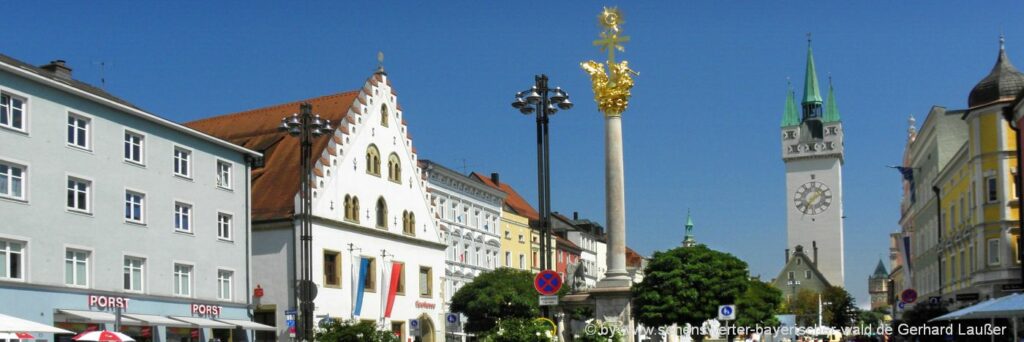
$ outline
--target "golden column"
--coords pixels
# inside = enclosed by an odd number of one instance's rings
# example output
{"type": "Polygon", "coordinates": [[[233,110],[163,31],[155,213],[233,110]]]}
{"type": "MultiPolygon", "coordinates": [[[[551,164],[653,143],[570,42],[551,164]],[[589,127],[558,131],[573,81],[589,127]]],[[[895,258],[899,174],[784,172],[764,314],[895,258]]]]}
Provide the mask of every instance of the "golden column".
{"type": "Polygon", "coordinates": [[[625,257],[625,217],[624,174],[621,123],[621,115],[627,108],[633,83],[632,75],[639,75],[628,67],[628,61],[615,62],[615,50],[624,51],[622,44],[629,41],[629,37],[620,35],[620,26],[624,23],[620,10],[614,8],[604,8],[598,17],[599,23],[603,29],[598,40],[592,43],[608,53],[608,73],[603,64],[592,60],[581,63],[581,67],[590,75],[595,99],[599,109],[605,115],[606,131],[605,137],[606,167],[606,211],[608,242],[607,264],[608,269],[604,278],[596,286],[603,289],[629,288],[632,282],[626,270],[625,257]]]}

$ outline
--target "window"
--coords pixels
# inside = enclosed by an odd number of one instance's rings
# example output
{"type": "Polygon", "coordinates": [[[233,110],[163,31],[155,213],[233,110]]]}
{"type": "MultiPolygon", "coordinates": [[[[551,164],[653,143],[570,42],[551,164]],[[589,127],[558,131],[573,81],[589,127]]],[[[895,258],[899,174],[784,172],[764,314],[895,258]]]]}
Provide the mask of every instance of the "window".
{"type": "Polygon", "coordinates": [[[511,240],[511,232],[507,230],[504,233],[504,235],[505,239],[510,240],[511,240]]]}
{"type": "Polygon", "coordinates": [[[989,239],[987,241],[988,265],[999,265],[1000,261],[999,254],[999,239],[989,239]]]}
{"type": "Polygon", "coordinates": [[[125,191],[125,208],[124,217],[126,221],[136,223],[144,223],[144,199],[145,195],[134,191],[125,191]]]}
{"type": "Polygon", "coordinates": [[[0,93],[0,127],[5,127],[21,131],[25,131],[24,123],[25,101],[24,99],[5,93],[0,93]]]}
{"type": "Polygon", "coordinates": [[[966,260],[963,249],[962,251],[961,249],[960,254],[959,265],[961,277],[966,279],[968,275],[965,271],[965,260],[966,260]]]}
{"type": "Polygon", "coordinates": [[[518,240],[520,243],[524,243],[525,241],[524,236],[523,234],[519,234],[518,239],[518,240]]]}
{"type": "Polygon", "coordinates": [[[89,251],[70,250],[66,250],[65,261],[65,284],[71,286],[88,287],[88,273],[89,251]]]}
{"type": "Polygon", "coordinates": [[[801,265],[802,263],[802,259],[800,258],[796,258],[796,263],[797,265],[801,265]]]}
{"type": "Polygon", "coordinates": [[[223,300],[232,300],[232,284],[233,272],[228,270],[218,270],[217,276],[218,292],[218,299],[223,300]]]}
{"type": "Polygon", "coordinates": [[[401,166],[400,161],[396,153],[391,153],[389,156],[388,166],[389,168],[389,173],[388,175],[390,180],[394,182],[401,183],[401,166]]]}
{"type": "Polygon", "coordinates": [[[191,151],[179,148],[174,148],[174,174],[182,177],[189,178],[191,177],[190,166],[191,168],[191,151]]]}
{"type": "Polygon", "coordinates": [[[325,250],[323,253],[323,257],[324,271],[323,269],[324,285],[327,287],[341,287],[340,278],[341,271],[340,266],[340,253],[338,252],[325,250]]]}
{"type": "Polygon", "coordinates": [[[997,179],[995,176],[986,177],[986,190],[987,202],[992,203],[998,201],[998,196],[997,179]]]}
{"type": "Polygon", "coordinates": [[[19,242],[0,240],[0,279],[19,280],[23,280],[24,258],[24,244],[19,242]]]}
{"type": "Polygon", "coordinates": [[[376,267],[375,258],[369,257],[364,257],[361,259],[367,262],[367,268],[366,277],[363,286],[366,291],[375,292],[376,290],[376,267]]]}
{"type": "Polygon", "coordinates": [[[380,155],[379,151],[376,146],[371,144],[367,149],[366,156],[366,173],[380,177],[380,155]]]}
{"type": "Polygon", "coordinates": [[[0,161],[0,197],[4,197],[22,200],[25,200],[25,193],[24,189],[26,172],[26,168],[22,166],[0,161]]]}
{"type": "Polygon", "coordinates": [[[89,149],[90,147],[89,135],[90,125],[90,120],[87,118],[69,113],[68,119],[67,144],[73,146],[85,149],[89,149]]]}
{"type": "Polygon", "coordinates": [[[950,261],[951,277],[950,277],[954,282],[958,279],[957,275],[956,260],[956,255],[954,255],[950,257],[950,261]]]}
{"type": "Polygon", "coordinates": [[[425,267],[421,266],[419,272],[419,292],[420,296],[425,297],[430,297],[432,294],[432,271],[430,267],[425,267]]]}
{"type": "Polygon", "coordinates": [[[124,136],[124,159],[127,161],[139,164],[143,164],[143,142],[144,138],[142,135],[125,131],[124,136]]]}
{"type": "Polygon", "coordinates": [[[222,213],[218,213],[218,238],[224,240],[232,240],[232,226],[233,216],[229,214],[222,213]]]}
{"type": "Polygon", "coordinates": [[[388,228],[387,221],[387,206],[385,200],[381,196],[376,203],[376,227],[386,229],[388,228]]]}
{"type": "Polygon", "coordinates": [[[399,265],[398,270],[399,274],[398,275],[398,282],[396,286],[396,293],[401,295],[405,295],[405,264],[402,262],[394,261],[393,264],[399,265]]]}
{"type": "Polygon", "coordinates": [[[344,200],[345,212],[345,219],[351,221],[358,223],[359,221],[359,203],[358,198],[354,196],[346,195],[344,200]]]}
{"type": "Polygon", "coordinates": [[[67,183],[67,208],[78,211],[89,212],[91,208],[90,203],[91,182],[77,178],[69,177],[67,183]]]}
{"type": "Polygon", "coordinates": [[[403,233],[407,235],[415,235],[415,217],[413,212],[403,212],[403,233]]]}
{"type": "Polygon", "coordinates": [[[398,341],[404,341],[406,340],[404,330],[404,322],[397,322],[393,321],[391,324],[391,331],[394,336],[398,337],[398,341]]]}
{"type": "Polygon", "coordinates": [[[228,162],[224,161],[217,161],[217,186],[226,189],[232,189],[231,173],[232,169],[232,164],[228,162]]]}
{"type": "Polygon", "coordinates": [[[511,252],[506,251],[505,254],[505,266],[507,267],[511,267],[511,252]]]}
{"type": "Polygon", "coordinates": [[[174,227],[176,231],[191,232],[192,228],[192,206],[190,205],[179,202],[175,202],[174,221],[174,227]]]}
{"type": "Polygon", "coordinates": [[[173,276],[174,284],[174,295],[181,296],[191,296],[191,283],[193,268],[191,265],[178,264],[174,264],[174,272],[173,276]]]}
{"type": "Polygon", "coordinates": [[[123,271],[124,271],[123,282],[123,289],[127,291],[139,292],[143,291],[144,260],[140,258],[129,257],[125,257],[123,271]]]}
{"type": "Polygon", "coordinates": [[[520,254],[519,257],[519,268],[521,269],[525,269],[524,257],[526,257],[522,254],[520,254]]]}
{"type": "Polygon", "coordinates": [[[387,127],[388,125],[388,110],[386,106],[382,105],[381,108],[381,120],[380,122],[381,126],[387,127]]]}
{"type": "Polygon", "coordinates": [[[790,280],[794,280],[795,278],[795,273],[792,271],[791,271],[787,273],[787,279],[790,280]]]}
{"type": "Polygon", "coordinates": [[[805,279],[811,279],[811,271],[809,270],[805,270],[805,279]]]}

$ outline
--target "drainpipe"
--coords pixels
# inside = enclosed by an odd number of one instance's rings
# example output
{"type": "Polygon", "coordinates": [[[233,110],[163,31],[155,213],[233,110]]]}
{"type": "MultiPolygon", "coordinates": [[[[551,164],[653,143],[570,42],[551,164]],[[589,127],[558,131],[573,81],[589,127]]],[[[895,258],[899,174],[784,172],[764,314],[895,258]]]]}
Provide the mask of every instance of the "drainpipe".
{"type": "MultiPolygon", "coordinates": [[[[942,245],[943,237],[943,231],[942,212],[941,189],[936,186],[932,186],[932,191],[934,192],[936,200],[936,210],[937,208],[936,218],[938,223],[937,228],[938,249],[941,256],[941,252],[943,249],[942,245]]],[[[941,297],[943,290],[943,278],[942,271],[944,267],[940,264],[938,270],[939,283],[938,290],[941,297]]]]}
{"type": "Polygon", "coordinates": [[[251,171],[258,163],[257,158],[246,156],[245,159],[249,168],[245,174],[245,181],[244,185],[245,189],[245,208],[244,212],[245,218],[245,248],[246,252],[245,261],[245,268],[247,273],[245,294],[247,315],[251,321],[254,320],[254,313],[252,305],[251,281],[252,279],[251,256],[251,239],[250,235],[252,230],[251,205],[251,171]]]}

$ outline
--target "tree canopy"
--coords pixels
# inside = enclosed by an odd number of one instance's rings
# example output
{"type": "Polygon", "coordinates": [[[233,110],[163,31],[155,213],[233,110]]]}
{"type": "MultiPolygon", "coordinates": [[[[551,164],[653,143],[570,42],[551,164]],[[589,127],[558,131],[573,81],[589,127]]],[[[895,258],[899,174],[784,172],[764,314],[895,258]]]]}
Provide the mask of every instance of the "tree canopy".
{"type": "Polygon", "coordinates": [[[476,333],[488,331],[494,329],[498,320],[515,318],[532,319],[540,315],[539,303],[536,291],[533,287],[533,275],[528,271],[519,270],[508,268],[499,268],[479,275],[472,281],[461,288],[452,296],[451,310],[466,315],[467,319],[465,326],[467,332],[476,333]]]}
{"type": "Polygon", "coordinates": [[[775,327],[781,324],[779,320],[775,317],[782,303],[782,292],[769,284],[758,279],[751,279],[746,290],[743,295],[738,298],[736,302],[737,308],[737,325],[749,327],[775,327]]]}

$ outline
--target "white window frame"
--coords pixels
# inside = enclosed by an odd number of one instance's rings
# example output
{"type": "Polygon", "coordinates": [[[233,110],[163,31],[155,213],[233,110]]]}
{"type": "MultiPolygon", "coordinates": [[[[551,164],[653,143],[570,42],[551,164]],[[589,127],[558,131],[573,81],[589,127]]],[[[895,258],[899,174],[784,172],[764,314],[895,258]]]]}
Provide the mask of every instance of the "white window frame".
{"type": "Polygon", "coordinates": [[[123,257],[123,274],[129,277],[129,288],[124,288],[122,279],[122,288],[124,292],[143,293],[145,290],[145,284],[146,258],[127,255],[123,257]],[[133,272],[137,271],[139,274],[138,284],[134,284],[133,272]],[[129,261],[137,261],[139,262],[138,266],[128,264],[129,261]],[[137,289],[133,288],[137,286],[137,289]]]}
{"type": "Polygon", "coordinates": [[[129,145],[136,145],[135,141],[129,141],[129,137],[136,138],[138,139],[137,146],[138,144],[138,156],[134,155],[132,148],[123,152],[127,154],[123,156],[125,162],[142,166],[145,166],[145,155],[146,137],[144,134],[127,129],[124,129],[124,138],[123,147],[129,147],[129,145]]]}
{"type": "Polygon", "coordinates": [[[1001,262],[999,253],[1000,253],[999,238],[993,238],[986,241],[986,251],[987,255],[986,259],[988,266],[998,266],[1001,262]]]}
{"type": "Polygon", "coordinates": [[[27,201],[28,170],[28,166],[23,163],[19,163],[4,159],[0,159],[0,165],[6,166],[8,170],[6,174],[0,174],[0,178],[3,178],[7,185],[7,193],[0,192],[0,198],[4,198],[22,201],[27,201]],[[12,169],[19,169],[22,174],[18,177],[20,182],[20,194],[14,195],[12,190],[15,177],[13,174],[12,169]]]}
{"type": "MultiPolygon", "coordinates": [[[[77,188],[77,183],[75,189],[73,189],[68,186],[65,187],[66,193],[72,191],[76,192],[74,197],[75,201],[72,206],[71,203],[66,203],[66,209],[69,211],[90,214],[92,210],[92,194],[93,181],[90,179],[72,175],[67,175],[66,179],[68,183],[72,181],[86,185],[84,191],[77,188]],[[84,209],[79,207],[78,192],[84,192],[84,200],[85,204],[84,209]]],[[[64,202],[67,202],[66,197],[64,202]]]]}
{"type": "Polygon", "coordinates": [[[90,262],[92,251],[74,248],[65,248],[64,267],[64,285],[71,287],[75,287],[88,288],[90,283],[90,262]],[[84,284],[79,284],[78,281],[79,276],[77,267],[79,263],[84,264],[84,284]],[[68,279],[68,271],[69,263],[71,263],[72,271],[72,279],[68,279]],[[85,256],[82,260],[78,260],[79,253],[85,256]],[[71,253],[72,258],[68,258],[68,253],[71,253]]]}
{"type": "Polygon", "coordinates": [[[25,241],[0,238],[0,243],[3,243],[2,248],[0,248],[0,254],[4,255],[3,260],[5,273],[0,274],[0,280],[7,281],[24,281],[26,278],[26,256],[27,242],[25,241]],[[11,277],[12,254],[19,254],[18,267],[19,272],[18,277],[11,277]],[[10,245],[15,244],[20,246],[19,251],[14,252],[10,245]]]}
{"type": "Polygon", "coordinates": [[[172,171],[175,176],[191,179],[194,159],[192,150],[179,146],[175,146],[173,150],[173,166],[172,171]],[[183,152],[184,158],[179,158],[179,152],[183,152]],[[184,162],[184,168],[180,167],[182,162],[184,162]]]}
{"type": "Polygon", "coordinates": [[[225,241],[233,241],[233,219],[234,215],[228,212],[218,211],[217,218],[217,235],[218,239],[225,241]],[[227,217],[226,228],[222,226],[226,223],[221,219],[227,217]],[[225,232],[226,231],[226,234],[222,234],[225,232]]]}
{"type": "Polygon", "coordinates": [[[994,203],[998,202],[999,192],[998,185],[998,181],[996,176],[986,176],[985,179],[985,191],[986,203],[994,203]]]}
{"type": "Polygon", "coordinates": [[[181,201],[175,201],[173,210],[174,220],[173,224],[175,232],[179,232],[191,234],[194,232],[194,218],[195,214],[194,209],[194,205],[190,203],[181,201]],[[183,212],[179,212],[179,206],[188,209],[187,213],[183,212]],[[179,225],[179,222],[188,226],[184,229],[179,225]],[[184,216],[185,220],[181,220],[180,216],[184,216]]]}
{"type": "Polygon", "coordinates": [[[217,299],[221,300],[230,301],[233,299],[233,276],[235,272],[231,269],[219,268],[217,270],[217,299]],[[225,297],[224,289],[225,281],[227,284],[227,292],[225,297]],[[227,274],[227,277],[222,277],[223,274],[227,274]]]}
{"type": "Polygon", "coordinates": [[[4,128],[23,133],[27,133],[28,119],[28,97],[5,90],[0,91],[0,97],[7,96],[9,101],[16,99],[21,100],[21,126],[19,127],[14,126],[14,117],[11,109],[13,104],[0,100],[0,105],[4,110],[0,112],[1,119],[6,118],[7,124],[0,122],[0,128],[4,128]]]}
{"type": "Polygon", "coordinates": [[[216,178],[217,186],[220,188],[229,190],[233,189],[232,183],[233,181],[232,173],[233,171],[233,163],[222,159],[218,159],[216,165],[216,178]],[[227,166],[226,172],[220,167],[227,166]]]}
{"type": "Polygon", "coordinates": [[[65,142],[67,146],[88,151],[92,151],[92,136],[91,132],[92,128],[92,119],[91,117],[69,111],[67,116],[69,121],[72,119],[79,120],[85,124],[84,128],[78,126],[79,121],[76,121],[73,127],[71,122],[67,122],[67,128],[74,128],[73,132],[65,132],[71,135],[66,136],[65,142]],[[79,138],[79,134],[84,134],[84,139],[83,139],[84,146],[78,144],[79,138]],[[73,139],[73,141],[67,141],[73,139]]]}
{"type": "Polygon", "coordinates": [[[192,297],[194,292],[193,289],[195,268],[194,264],[182,262],[174,262],[172,270],[172,295],[179,297],[192,297]],[[179,267],[182,267],[187,272],[179,272],[179,267]],[[183,276],[187,279],[182,279],[183,276]]]}
{"type": "Polygon", "coordinates": [[[143,192],[127,188],[125,190],[125,208],[126,210],[124,218],[125,222],[131,223],[140,224],[144,225],[146,221],[146,194],[143,192]],[[130,217],[127,211],[129,205],[135,205],[135,203],[130,203],[128,196],[130,195],[139,196],[139,201],[137,205],[139,206],[139,218],[130,217]]]}

